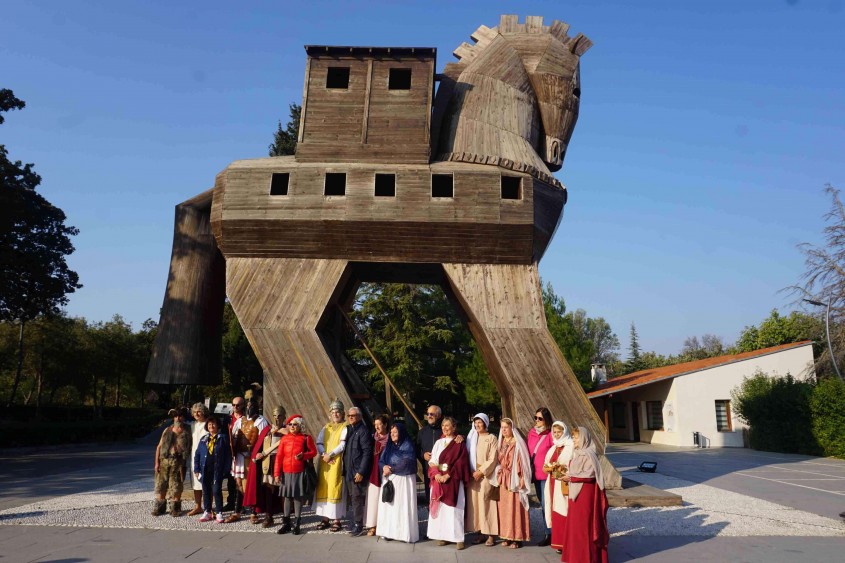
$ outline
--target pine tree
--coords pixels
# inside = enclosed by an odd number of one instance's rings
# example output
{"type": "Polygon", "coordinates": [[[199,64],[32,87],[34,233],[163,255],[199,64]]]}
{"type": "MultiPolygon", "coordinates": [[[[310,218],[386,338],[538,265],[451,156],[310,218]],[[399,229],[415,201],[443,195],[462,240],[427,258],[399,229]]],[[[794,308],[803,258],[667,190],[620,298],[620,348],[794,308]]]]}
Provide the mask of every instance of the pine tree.
{"type": "Polygon", "coordinates": [[[625,373],[631,373],[643,369],[643,360],[637,331],[634,323],[632,321],[630,331],[630,341],[628,349],[629,354],[628,359],[625,365],[625,373]]]}
{"type": "Polygon", "coordinates": [[[301,106],[292,102],[289,107],[289,122],[283,127],[279,119],[277,130],[274,135],[274,142],[268,146],[269,156],[276,156],[291,155],[295,154],[298,136],[301,112],[301,106]]]}

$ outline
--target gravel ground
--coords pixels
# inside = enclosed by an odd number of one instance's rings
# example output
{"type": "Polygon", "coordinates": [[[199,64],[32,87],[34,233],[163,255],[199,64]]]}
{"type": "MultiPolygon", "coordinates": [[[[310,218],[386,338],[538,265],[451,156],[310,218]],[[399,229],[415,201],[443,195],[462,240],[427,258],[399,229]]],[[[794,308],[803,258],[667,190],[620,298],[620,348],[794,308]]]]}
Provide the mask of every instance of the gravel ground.
{"type": "MultiPolygon", "coordinates": [[[[659,508],[614,508],[609,511],[608,524],[612,536],[698,536],[702,537],[733,536],[845,536],[845,523],[747,496],[659,474],[625,472],[625,476],[643,483],[682,495],[684,506],[659,508]]],[[[210,531],[232,531],[273,533],[276,527],[265,529],[249,523],[247,518],[232,524],[200,523],[197,518],[162,516],[150,516],[153,483],[150,477],[88,492],[62,496],[11,509],[0,511],[0,524],[210,531]]],[[[319,520],[312,512],[304,512],[303,529],[309,533],[329,534],[332,532],[315,530],[319,520]]],[[[543,524],[540,509],[531,509],[531,528],[536,541],[542,534],[543,524]]],[[[421,537],[425,537],[427,509],[420,508],[421,537]]],[[[183,511],[193,509],[193,501],[184,500],[183,511]]]]}

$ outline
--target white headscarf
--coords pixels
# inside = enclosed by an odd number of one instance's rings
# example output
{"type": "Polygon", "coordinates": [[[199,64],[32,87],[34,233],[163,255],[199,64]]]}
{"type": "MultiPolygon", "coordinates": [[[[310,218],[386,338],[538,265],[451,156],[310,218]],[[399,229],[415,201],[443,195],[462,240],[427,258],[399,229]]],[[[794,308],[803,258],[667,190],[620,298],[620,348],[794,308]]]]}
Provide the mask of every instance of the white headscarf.
{"type": "MultiPolygon", "coordinates": [[[[519,431],[511,418],[502,418],[500,422],[509,424],[515,441],[515,447],[514,456],[508,489],[512,492],[519,493],[520,501],[524,508],[527,510],[529,506],[528,497],[533,470],[527,446],[519,431]],[[520,471],[523,477],[523,485],[521,488],[519,475],[520,471]]],[[[500,450],[503,442],[503,436],[501,427],[498,438],[498,446],[500,450]]],[[[501,467],[496,467],[497,474],[501,467]]]]}
{"type": "Polygon", "coordinates": [[[555,421],[552,425],[552,429],[556,426],[561,428],[564,434],[558,439],[553,439],[553,444],[557,447],[564,447],[568,445],[574,447],[573,439],[572,439],[570,431],[567,425],[562,421],[555,421]]]}
{"type": "Polygon", "coordinates": [[[470,466],[472,472],[476,471],[477,446],[479,435],[474,426],[474,422],[476,419],[480,419],[485,423],[485,428],[489,428],[489,417],[483,413],[478,413],[473,416],[473,424],[471,429],[467,436],[466,445],[469,455],[470,466]]]}
{"type": "MultiPolygon", "coordinates": [[[[605,488],[604,483],[603,474],[594,443],[588,430],[583,427],[578,427],[579,437],[570,464],[569,475],[572,477],[586,478],[595,477],[597,486],[602,490],[605,488]]],[[[569,491],[569,496],[571,500],[575,501],[584,484],[580,483],[570,482],[569,491]]]]}

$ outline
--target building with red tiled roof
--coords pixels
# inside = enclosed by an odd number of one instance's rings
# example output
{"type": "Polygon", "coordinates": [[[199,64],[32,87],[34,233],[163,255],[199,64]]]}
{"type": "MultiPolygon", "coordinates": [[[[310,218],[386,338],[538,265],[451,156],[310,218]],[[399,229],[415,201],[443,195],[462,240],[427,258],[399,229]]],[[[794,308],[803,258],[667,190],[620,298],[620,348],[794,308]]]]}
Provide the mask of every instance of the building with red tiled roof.
{"type": "Polygon", "coordinates": [[[678,446],[727,447],[743,447],[745,426],[731,411],[731,391],[740,385],[744,378],[762,372],[770,376],[784,376],[788,373],[799,379],[814,377],[814,361],[811,341],[803,341],[737,354],[722,356],[640,371],[614,378],[599,386],[587,395],[608,430],[608,441],[637,441],[678,446]]]}

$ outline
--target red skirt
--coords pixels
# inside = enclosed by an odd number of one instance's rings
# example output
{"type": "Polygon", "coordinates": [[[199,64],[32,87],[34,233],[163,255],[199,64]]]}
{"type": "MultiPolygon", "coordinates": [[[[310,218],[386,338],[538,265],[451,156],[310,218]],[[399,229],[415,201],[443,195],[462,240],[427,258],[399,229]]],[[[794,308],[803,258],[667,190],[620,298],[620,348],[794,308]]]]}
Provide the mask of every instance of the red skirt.
{"type": "Polygon", "coordinates": [[[568,563],[608,563],[607,543],[608,537],[606,522],[607,504],[605,492],[597,488],[596,483],[583,483],[582,488],[576,500],[569,498],[568,511],[564,536],[563,551],[561,561],[568,563]]]}
{"type": "Polygon", "coordinates": [[[554,506],[553,501],[555,492],[555,488],[560,486],[557,480],[550,478],[550,490],[549,499],[545,501],[551,503],[551,519],[552,523],[551,528],[551,548],[557,550],[563,549],[567,517],[560,514],[554,511],[554,506]]]}

